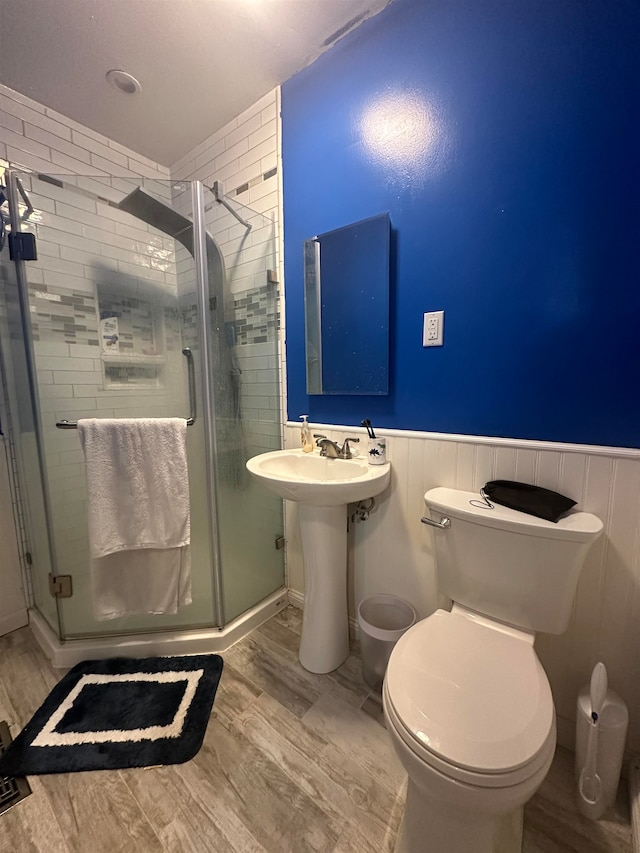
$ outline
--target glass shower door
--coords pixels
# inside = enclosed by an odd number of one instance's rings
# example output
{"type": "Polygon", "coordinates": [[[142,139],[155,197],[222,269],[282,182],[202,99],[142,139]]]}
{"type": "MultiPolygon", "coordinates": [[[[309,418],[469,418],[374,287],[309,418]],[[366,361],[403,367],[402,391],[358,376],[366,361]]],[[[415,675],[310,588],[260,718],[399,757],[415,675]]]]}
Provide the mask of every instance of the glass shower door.
{"type": "MultiPolygon", "coordinates": [[[[24,175],[23,181],[35,210],[24,227],[37,233],[38,260],[27,262],[29,309],[37,378],[37,391],[51,519],[54,574],[72,576],[73,596],[57,599],[62,639],[211,625],[213,621],[213,590],[209,538],[202,418],[187,430],[192,518],[192,569],[193,603],[173,615],[139,615],[99,622],[93,618],[84,460],[77,429],[60,429],[57,424],[85,417],[189,417],[190,409],[188,367],[182,349],[190,345],[196,362],[200,352],[190,330],[195,310],[195,269],[192,258],[182,264],[180,283],[176,263],[176,240],[121,208],[121,201],[143,184],[146,193],[170,208],[172,189],[170,182],[24,175]]],[[[50,607],[46,592],[37,601],[39,609],[50,607]]],[[[43,567],[34,565],[34,575],[42,579],[43,567]]]]}
{"type": "Polygon", "coordinates": [[[235,215],[207,193],[205,215],[207,230],[215,239],[224,259],[225,271],[223,293],[211,294],[210,315],[212,331],[221,344],[213,351],[217,361],[213,372],[219,377],[229,374],[230,381],[215,382],[214,411],[216,434],[216,479],[224,613],[226,621],[230,621],[262,599],[284,586],[283,519],[283,502],[255,482],[246,471],[245,462],[254,455],[281,448],[281,428],[278,353],[279,310],[274,224],[271,220],[239,204],[235,198],[230,202],[235,215]]]}
{"type": "Polygon", "coordinates": [[[19,521],[25,529],[33,568],[31,593],[42,615],[55,633],[59,633],[59,619],[56,599],[49,595],[48,576],[52,569],[47,530],[46,514],[33,410],[30,393],[15,265],[9,259],[8,251],[0,252],[0,366],[8,410],[3,425],[5,435],[11,443],[20,485],[20,510],[19,521]]]}

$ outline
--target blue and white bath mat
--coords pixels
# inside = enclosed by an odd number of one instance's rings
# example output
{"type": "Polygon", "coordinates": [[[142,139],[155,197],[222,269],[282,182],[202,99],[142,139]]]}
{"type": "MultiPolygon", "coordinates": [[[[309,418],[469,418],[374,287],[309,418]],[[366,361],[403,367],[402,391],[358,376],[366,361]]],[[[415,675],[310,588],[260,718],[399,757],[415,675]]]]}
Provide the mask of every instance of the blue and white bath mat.
{"type": "Polygon", "coordinates": [[[179,657],[159,657],[142,659],[122,658],[83,662],[77,665],[58,683],[44,703],[6,751],[0,763],[0,776],[19,776],[182,763],[192,758],[201,747],[223,667],[223,659],[216,654],[179,657]]]}

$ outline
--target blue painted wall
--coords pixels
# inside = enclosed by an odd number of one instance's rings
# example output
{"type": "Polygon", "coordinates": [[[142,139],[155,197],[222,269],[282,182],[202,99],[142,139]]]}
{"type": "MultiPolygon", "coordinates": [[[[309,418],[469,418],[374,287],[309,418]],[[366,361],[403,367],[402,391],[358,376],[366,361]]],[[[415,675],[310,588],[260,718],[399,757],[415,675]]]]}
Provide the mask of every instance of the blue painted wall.
{"type": "Polygon", "coordinates": [[[640,447],[640,6],[633,0],[398,0],[282,86],[285,268],[289,418],[308,411],[312,421],[357,424],[366,415],[382,427],[640,447]],[[307,397],[305,390],[302,246],[305,238],[381,212],[390,212],[392,227],[391,391],[388,397],[307,397]],[[445,309],[444,347],[422,348],[422,312],[445,309]]]}

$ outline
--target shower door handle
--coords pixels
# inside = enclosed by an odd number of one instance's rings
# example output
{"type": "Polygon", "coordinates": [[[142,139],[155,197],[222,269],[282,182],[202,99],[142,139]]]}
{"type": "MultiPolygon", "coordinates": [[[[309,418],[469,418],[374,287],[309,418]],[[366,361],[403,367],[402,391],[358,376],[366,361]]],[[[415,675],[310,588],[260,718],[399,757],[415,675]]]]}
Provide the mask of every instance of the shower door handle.
{"type": "MultiPolygon", "coordinates": [[[[191,426],[195,423],[197,414],[195,372],[192,353],[190,349],[186,347],[182,349],[182,353],[187,360],[189,397],[190,405],[190,415],[186,420],[187,426],[191,426]]],[[[69,421],[65,419],[56,422],[56,428],[65,430],[72,429],[77,429],[78,425],[76,421],[69,421]]]]}
{"type": "Polygon", "coordinates": [[[187,420],[187,425],[190,426],[195,423],[197,413],[196,398],[196,391],[195,372],[192,352],[189,347],[184,347],[181,352],[187,360],[189,397],[190,405],[190,416],[187,420]]]}

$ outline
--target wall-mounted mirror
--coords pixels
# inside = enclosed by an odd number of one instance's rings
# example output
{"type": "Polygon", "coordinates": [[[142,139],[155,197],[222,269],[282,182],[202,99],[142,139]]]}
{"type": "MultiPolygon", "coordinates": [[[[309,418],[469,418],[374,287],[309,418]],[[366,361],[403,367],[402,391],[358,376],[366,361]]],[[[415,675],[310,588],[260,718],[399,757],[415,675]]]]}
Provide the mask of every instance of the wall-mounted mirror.
{"type": "Polygon", "coordinates": [[[304,280],[307,394],[384,395],[389,394],[389,272],[390,222],[388,212],[308,239],[304,243],[304,280]]]}

